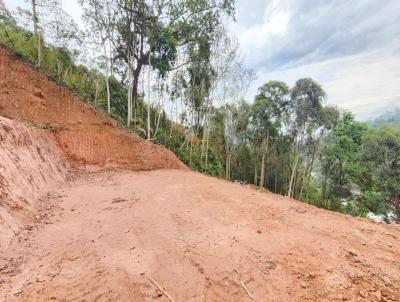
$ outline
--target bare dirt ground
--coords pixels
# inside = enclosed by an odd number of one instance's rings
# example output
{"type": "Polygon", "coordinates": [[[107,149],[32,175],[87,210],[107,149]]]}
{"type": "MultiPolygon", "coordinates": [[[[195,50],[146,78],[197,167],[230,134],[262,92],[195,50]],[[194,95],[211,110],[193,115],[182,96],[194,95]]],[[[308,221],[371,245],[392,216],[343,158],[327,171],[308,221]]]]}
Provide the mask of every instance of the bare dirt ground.
{"type": "Polygon", "coordinates": [[[168,299],[149,279],[153,280],[175,301],[400,301],[400,229],[396,226],[389,226],[322,210],[293,200],[186,171],[168,170],[141,172],[115,170],[106,172],[77,174],[59,189],[44,196],[41,200],[39,219],[31,221],[0,254],[0,301],[168,301],[168,299]]]}

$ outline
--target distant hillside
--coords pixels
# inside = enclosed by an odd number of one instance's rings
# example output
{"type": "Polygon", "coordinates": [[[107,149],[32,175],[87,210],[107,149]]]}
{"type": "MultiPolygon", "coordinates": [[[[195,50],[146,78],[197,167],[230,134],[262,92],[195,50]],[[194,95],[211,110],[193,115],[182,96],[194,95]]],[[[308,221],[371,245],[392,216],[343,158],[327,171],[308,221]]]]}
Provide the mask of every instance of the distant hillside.
{"type": "Polygon", "coordinates": [[[369,121],[370,126],[376,128],[382,126],[389,126],[395,128],[400,129],[400,108],[397,108],[391,111],[388,111],[378,116],[378,117],[371,121],[369,121]]]}

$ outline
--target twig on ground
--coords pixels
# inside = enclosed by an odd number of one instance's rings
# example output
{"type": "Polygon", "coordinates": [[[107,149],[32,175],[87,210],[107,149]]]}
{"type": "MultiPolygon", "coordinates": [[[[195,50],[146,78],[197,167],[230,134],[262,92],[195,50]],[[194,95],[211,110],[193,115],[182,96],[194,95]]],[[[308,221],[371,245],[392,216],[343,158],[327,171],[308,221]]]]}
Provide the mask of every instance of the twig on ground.
{"type": "Polygon", "coordinates": [[[146,274],[144,274],[144,275],[153,285],[157,287],[157,289],[161,291],[169,300],[169,301],[173,302],[177,302],[166,292],[166,290],[159,285],[154,279],[146,274]]]}
{"type": "Polygon", "coordinates": [[[235,269],[234,268],[234,272],[237,273],[237,274],[239,278],[240,284],[245,292],[248,296],[250,299],[254,300],[254,297],[245,285],[241,278],[241,275],[239,271],[235,269]]]}
{"type": "Polygon", "coordinates": [[[250,292],[245,285],[241,279],[240,282],[240,283],[242,287],[246,293],[249,297],[250,298],[253,300],[254,300],[254,298],[252,294],[250,292]]]}

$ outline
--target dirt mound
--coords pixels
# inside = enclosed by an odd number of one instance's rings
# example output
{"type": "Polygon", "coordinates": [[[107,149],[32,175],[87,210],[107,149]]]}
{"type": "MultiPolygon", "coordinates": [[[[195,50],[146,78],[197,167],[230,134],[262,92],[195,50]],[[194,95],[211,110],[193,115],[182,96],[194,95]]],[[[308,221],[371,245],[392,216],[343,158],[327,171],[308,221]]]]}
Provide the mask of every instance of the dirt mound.
{"type": "Polygon", "coordinates": [[[118,171],[80,175],[60,189],[49,202],[58,204],[59,208],[45,225],[36,224],[29,234],[21,234],[3,255],[5,271],[0,272],[0,300],[10,301],[169,301],[150,279],[154,281],[177,302],[242,301],[267,301],[400,301],[400,228],[322,210],[294,200],[204,176],[197,173],[174,170],[161,170],[148,172],[118,171]]]}
{"type": "Polygon", "coordinates": [[[36,203],[37,199],[43,194],[51,190],[54,186],[65,178],[67,172],[67,168],[61,159],[57,148],[46,132],[5,118],[0,117],[0,243],[5,245],[23,223],[26,218],[36,214],[38,209],[36,203]]]}
{"type": "Polygon", "coordinates": [[[40,127],[51,129],[58,144],[72,165],[95,165],[109,167],[119,167],[130,168],[134,170],[147,170],[167,168],[187,169],[185,165],[177,159],[173,153],[166,149],[144,140],[122,129],[118,128],[116,122],[92,108],[79,97],[49,79],[43,74],[37,71],[0,46],[0,115],[14,120],[27,121],[40,127]]]}

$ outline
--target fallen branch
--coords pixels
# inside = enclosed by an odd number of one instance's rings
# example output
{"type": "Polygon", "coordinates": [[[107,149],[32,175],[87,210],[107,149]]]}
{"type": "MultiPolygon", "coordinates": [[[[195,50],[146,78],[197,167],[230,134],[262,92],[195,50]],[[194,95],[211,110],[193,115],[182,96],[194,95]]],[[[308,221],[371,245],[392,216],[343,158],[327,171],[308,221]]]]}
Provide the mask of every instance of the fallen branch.
{"type": "Polygon", "coordinates": [[[253,300],[254,300],[254,298],[243,282],[244,281],[240,280],[240,283],[242,287],[246,293],[249,297],[250,298],[253,300]]]}
{"type": "Polygon", "coordinates": [[[154,279],[146,274],[144,274],[144,275],[153,285],[157,287],[157,289],[161,291],[169,300],[169,301],[173,302],[177,302],[166,292],[166,290],[159,285],[154,279]]]}
{"type": "Polygon", "coordinates": [[[239,278],[240,283],[243,289],[250,299],[254,300],[254,297],[245,285],[243,281],[241,279],[241,275],[239,271],[235,269],[234,268],[234,272],[237,273],[237,274],[239,278]]]}

